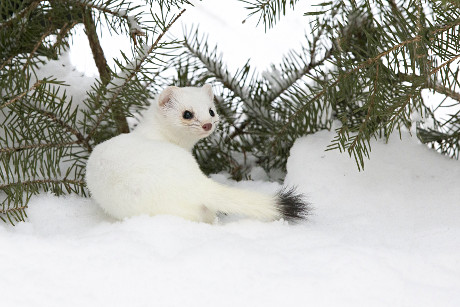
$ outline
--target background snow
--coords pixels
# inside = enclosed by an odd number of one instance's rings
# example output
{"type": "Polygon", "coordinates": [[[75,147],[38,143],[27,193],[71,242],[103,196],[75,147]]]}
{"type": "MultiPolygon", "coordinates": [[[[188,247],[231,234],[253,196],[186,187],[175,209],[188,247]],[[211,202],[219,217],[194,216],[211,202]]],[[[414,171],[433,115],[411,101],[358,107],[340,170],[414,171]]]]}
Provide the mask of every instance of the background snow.
{"type": "MultiPolygon", "coordinates": [[[[207,34],[210,47],[218,43],[218,51],[223,53],[225,62],[232,73],[244,65],[250,57],[251,63],[261,71],[270,67],[272,63],[279,63],[283,55],[291,49],[299,50],[306,41],[305,35],[308,33],[305,26],[308,21],[303,14],[308,6],[311,10],[311,5],[318,1],[311,1],[307,4],[298,4],[296,11],[286,10],[286,18],[281,19],[274,28],[265,33],[263,23],[256,27],[257,17],[249,18],[243,25],[249,11],[245,9],[245,3],[234,0],[208,0],[198,1],[192,0],[194,7],[187,7],[186,11],[171,28],[169,33],[177,37],[183,37],[184,28],[188,30],[199,25],[201,34],[207,34]]],[[[83,26],[76,26],[77,32],[73,39],[70,55],[71,62],[81,71],[90,76],[94,76],[98,74],[83,26]]],[[[109,67],[113,67],[115,62],[111,58],[120,57],[120,50],[132,58],[132,53],[130,49],[130,39],[123,35],[111,34],[106,30],[101,30],[101,45],[108,60],[109,67]]],[[[138,2],[144,7],[145,1],[139,0],[133,0],[129,2],[138,2]]]]}
{"type": "MultiPolygon", "coordinates": [[[[29,221],[16,226],[0,225],[2,272],[0,287],[5,306],[205,306],[457,306],[460,302],[460,241],[459,208],[460,164],[433,152],[404,134],[403,140],[393,139],[387,145],[379,141],[373,143],[372,159],[367,163],[365,172],[358,172],[353,161],[337,152],[323,152],[333,135],[329,131],[299,139],[292,150],[288,165],[288,184],[297,186],[313,202],[315,210],[309,221],[293,226],[281,221],[267,223],[224,216],[217,226],[190,222],[171,216],[137,217],[118,222],[110,219],[90,200],[74,196],[58,198],[51,195],[41,195],[30,202],[29,221]]],[[[234,185],[274,193],[279,187],[277,183],[259,182],[227,182],[234,185]]],[[[214,180],[227,181],[222,175],[215,175],[214,180]]]]}
{"type": "MultiPolygon", "coordinates": [[[[358,172],[354,161],[336,151],[323,151],[334,135],[329,132],[322,132],[298,140],[292,149],[288,164],[287,184],[294,185],[310,199],[315,209],[309,220],[298,225],[289,225],[282,221],[264,223],[231,216],[222,218],[218,225],[194,223],[170,216],[138,217],[119,222],[110,219],[89,199],[72,196],[58,198],[47,194],[32,199],[28,210],[29,220],[14,227],[0,223],[0,257],[2,264],[1,291],[1,306],[314,306],[458,306],[460,302],[460,200],[460,163],[437,154],[403,133],[402,142],[396,136],[387,144],[377,140],[372,143],[371,160],[366,162],[365,172],[358,172]]],[[[303,39],[303,18],[293,14],[263,37],[263,28],[254,29],[251,19],[244,26],[238,22],[246,17],[246,12],[233,1],[208,1],[186,12],[184,23],[200,21],[202,32],[210,32],[210,40],[218,42],[230,67],[239,67],[250,56],[258,67],[265,69],[303,39]]],[[[272,193],[280,188],[279,184],[257,181],[236,183],[227,180],[224,175],[213,175],[214,180],[237,186],[272,193]]],[[[77,97],[87,90],[94,79],[82,78],[80,72],[74,71],[68,75],[61,75],[71,86],[68,90],[77,97]]],[[[53,62],[43,73],[61,77],[58,66],[67,63],[53,62]]],[[[85,53],[83,43],[69,55],[73,61],[76,51],[92,65],[92,56],[85,53]]],[[[124,44],[115,38],[117,46],[124,44]]]]}

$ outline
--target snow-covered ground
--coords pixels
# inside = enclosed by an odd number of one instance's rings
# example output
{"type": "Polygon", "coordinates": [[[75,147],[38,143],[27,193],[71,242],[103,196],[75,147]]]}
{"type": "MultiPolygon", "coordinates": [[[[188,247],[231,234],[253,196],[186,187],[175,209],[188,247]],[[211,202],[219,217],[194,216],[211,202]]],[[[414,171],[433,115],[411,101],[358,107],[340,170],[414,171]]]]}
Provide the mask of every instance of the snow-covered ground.
{"type": "MultiPolygon", "coordinates": [[[[334,134],[329,132],[321,132],[298,140],[292,150],[288,163],[287,184],[306,194],[313,205],[314,211],[307,221],[294,226],[282,221],[266,223],[234,217],[224,217],[215,225],[195,223],[169,216],[140,216],[119,222],[110,219],[89,199],[72,196],[58,198],[52,195],[41,195],[32,199],[28,209],[29,220],[14,227],[0,223],[0,306],[278,306],[460,306],[460,162],[439,155],[404,133],[401,141],[396,135],[388,144],[376,140],[372,144],[371,160],[366,162],[364,172],[358,172],[354,161],[338,151],[324,151],[334,134]]],[[[247,57],[253,57],[256,65],[264,70],[290,48],[296,48],[303,35],[297,24],[304,17],[294,16],[269,33],[270,39],[255,38],[254,33],[263,34],[263,27],[252,31],[253,25],[239,23],[247,14],[235,13],[235,1],[219,0],[220,5],[206,1],[194,11],[189,9],[188,21],[200,22],[202,31],[210,33],[210,40],[218,41],[230,67],[240,66],[247,57]],[[290,37],[292,44],[275,40],[290,37]],[[231,46],[245,46],[241,50],[231,46]]],[[[231,185],[273,193],[280,188],[280,184],[258,181],[232,182],[219,173],[214,179],[231,185]]],[[[61,75],[71,86],[68,91],[77,98],[93,81],[74,71],[69,76],[61,75]]],[[[55,64],[54,74],[60,77],[62,65],[55,64]]],[[[85,54],[80,44],[77,52],[85,54]]]]}
{"type": "MultiPolygon", "coordinates": [[[[29,222],[13,226],[0,225],[0,256],[2,267],[0,282],[2,306],[460,306],[460,162],[440,156],[406,135],[401,140],[394,138],[387,144],[374,141],[372,155],[364,172],[359,173],[353,161],[337,152],[323,151],[334,134],[322,132],[298,140],[292,150],[288,165],[287,183],[307,194],[315,209],[309,220],[294,226],[282,221],[267,223],[231,217],[224,218],[216,225],[189,222],[172,216],[138,217],[119,222],[108,219],[90,199],[44,195],[35,198],[30,202],[29,222]]],[[[279,184],[263,182],[228,182],[223,175],[214,175],[215,179],[240,186],[269,192],[279,189],[279,184]]]]}

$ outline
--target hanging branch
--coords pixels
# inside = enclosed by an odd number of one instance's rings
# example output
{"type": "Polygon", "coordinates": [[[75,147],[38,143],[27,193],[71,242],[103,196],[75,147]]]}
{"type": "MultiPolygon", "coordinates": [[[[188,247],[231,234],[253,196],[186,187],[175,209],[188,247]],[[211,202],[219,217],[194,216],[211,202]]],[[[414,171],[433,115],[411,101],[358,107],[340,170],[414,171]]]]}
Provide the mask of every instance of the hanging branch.
{"type": "MultiPolygon", "coordinates": [[[[352,152],[355,148],[359,139],[359,137],[363,134],[364,130],[368,123],[371,117],[371,114],[374,107],[375,101],[375,96],[378,90],[379,70],[379,65],[378,62],[376,66],[375,79],[374,78],[372,93],[370,97],[370,102],[368,107],[367,114],[365,118],[361,124],[355,138],[349,147],[349,152],[352,152]]],[[[363,165],[360,166],[363,167],[363,165]]]]}
{"type": "MultiPolygon", "coordinates": [[[[198,59],[206,66],[207,70],[213,74],[226,88],[232,89],[232,92],[239,98],[247,103],[251,104],[252,102],[250,95],[246,89],[240,85],[238,81],[228,70],[225,66],[221,65],[217,59],[216,48],[209,53],[208,48],[208,44],[205,42],[203,37],[200,41],[198,35],[198,29],[194,35],[195,43],[190,43],[186,36],[184,45],[189,51],[192,55],[198,59]]],[[[243,69],[249,66],[248,61],[243,69]]]]}
{"type": "Polygon", "coordinates": [[[70,31],[79,23],[75,21],[70,24],[70,25],[67,23],[65,23],[63,27],[60,30],[58,35],[57,36],[56,41],[53,45],[52,47],[55,51],[55,55],[57,56],[57,50],[56,52],[57,47],[61,44],[63,40],[69,32],[70,31]]]}
{"type": "MultiPolygon", "coordinates": [[[[460,93],[453,90],[443,85],[442,83],[433,81],[430,77],[425,83],[420,85],[423,88],[427,89],[431,89],[438,93],[443,94],[450,98],[451,98],[460,102],[460,93]]],[[[398,73],[397,76],[401,81],[411,82],[415,79],[419,79],[422,77],[418,75],[411,75],[402,73],[398,73]]]]}
{"type": "Polygon", "coordinates": [[[71,141],[73,142],[55,143],[42,143],[27,145],[15,147],[7,148],[0,148],[0,154],[3,153],[9,153],[22,151],[32,149],[50,148],[55,147],[55,148],[60,147],[65,147],[73,145],[80,144],[80,141],[71,141]]]}
{"type": "Polygon", "coordinates": [[[183,9],[163,30],[154,43],[143,51],[143,54],[136,60],[136,64],[131,71],[129,75],[125,76],[123,84],[115,89],[115,93],[109,90],[110,96],[109,102],[104,108],[101,113],[98,117],[94,126],[87,136],[85,140],[89,142],[107,114],[113,104],[131,79],[140,71],[141,67],[144,62],[148,57],[152,51],[156,48],[163,36],[168,32],[170,28],[187,9],[183,9]]]}
{"type": "Polygon", "coordinates": [[[104,52],[100,44],[98,36],[96,31],[96,27],[93,18],[91,9],[85,9],[83,20],[84,25],[86,34],[93,56],[96,66],[99,72],[100,77],[103,84],[108,84],[111,78],[110,71],[105,57],[104,52]]]}
{"type": "MultiPolygon", "coordinates": [[[[414,37],[403,42],[397,44],[387,50],[380,53],[376,56],[360,63],[352,69],[342,74],[333,82],[327,85],[324,89],[320,91],[311,99],[302,106],[295,112],[291,115],[278,133],[276,133],[274,139],[271,144],[273,148],[273,146],[278,139],[285,131],[289,126],[292,121],[298,116],[312,103],[325,94],[327,89],[335,86],[341,81],[351,75],[362,69],[371,65],[378,61],[392,52],[397,50],[409,44],[421,41],[423,36],[419,35],[414,37]]],[[[437,29],[431,32],[430,35],[436,35],[440,33],[444,32],[456,26],[460,25],[460,20],[457,20],[452,23],[443,27],[437,29]]],[[[448,64],[447,62],[430,72],[430,74],[437,72],[439,69],[448,64]]],[[[460,54],[454,58],[448,61],[449,63],[456,59],[460,57],[460,54]]],[[[430,39],[434,39],[432,36],[430,39]]]]}
{"type": "Polygon", "coordinates": [[[41,85],[45,83],[45,80],[38,80],[32,87],[25,91],[1,105],[0,106],[0,110],[16,102],[22,98],[30,92],[34,90],[40,86],[41,85]]]}
{"type": "Polygon", "coordinates": [[[433,82],[430,80],[431,81],[427,84],[427,88],[431,88],[435,91],[441,94],[443,94],[451,98],[460,102],[460,93],[454,91],[449,88],[442,85],[441,83],[437,82],[433,82]]]}
{"type": "MultiPolygon", "coordinates": [[[[4,208],[0,210],[0,214],[8,215],[13,212],[24,212],[24,210],[28,208],[28,205],[25,205],[20,207],[6,208],[6,209],[4,208]]],[[[2,217],[1,215],[0,216],[0,220],[1,219],[5,222],[6,222],[2,217]]],[[[11,219],[10,222],[12,222],[11,219]]],[[[13,223],[12,223],[13,225],[15,224],[13,223]]]]}
{"type": "Polygon", "coordinates": [[[44,39],[52,33],[54,29],[52,28],[54,27],[49,27],[41,37],[39,41],[36,44],[33,49],[30,53],[22,70],[24,72],[30,64],[31,59],[33,58],[35,54],[38,49],[43,43],[44,39]]]}
{"type": "Polygon", "coordinates": [[[28,6],[23,9],[18,13],[14,16],[2,23],[0,23],[0,29],[4,28],[2,27],[10,26],[13,22],[14,20],[23,18],[29,13],[35,9],[40,3],[41,2],[45,0],[34,0],[36,1],[32,1],[28,6]]]}
{"type": "Polygon", "coordinates": [[[56,123],[61,127],[67,132],[71,133],[73,135],[78,139],[77,144],[80,144],[86,148],[89,153],[93,152],[92,151],[92,147],[91,146],[87,141],[82,133],[75,128],[74,128],[69,125],[64,121],[56,116],[54,113],[37,108],[33,109],[38,112],[38,113],[56,123]]]}
{"type": "MultiPolygon", "coordinates": [[[[252,10],[248,15],[242,22],[243,23],[253,15],[260,13],[259,19],[257,25],[262,21],[263,21],[266,32],[268,28],[272,28],[276,22],[281,16],[286,14],[287,0],[252,0],[252,2],[247,0],[238,0],[245,3],[248,5],[245,9],[252,10]]],[[[290,7],[293,9],[295,5],[298,0],[289,0],[290,7]]]]}
{"type": "Polygon", "coordinates": [[[90,9],[96,9],[104,13],[112,15],[125,20],[128,24],[131,36],[135,44],[137,44],[136,40],[136,36],[145,36],[146,34],[141,28],[138,23],[135,17],[128,15],[126,11],[117,9],[116,10],[110,9],[105,6],[98,5],[88,0],[81,0],[76,3],[90,9]]]}
{"type": "Polygon", "coordinates": [[[83,180],[74,180],[65,178],[61,179],[56,179],[47,178],[43,179],[29,180],[26,181],[18,182],[3,184],[0,185],[0,190],[2,190],[13,187],[18,186],[24,186],[40,184],[60,184],[69,185],[69,184],[82,186],[82,187],[86,185],[85,181],[83,180]]]}

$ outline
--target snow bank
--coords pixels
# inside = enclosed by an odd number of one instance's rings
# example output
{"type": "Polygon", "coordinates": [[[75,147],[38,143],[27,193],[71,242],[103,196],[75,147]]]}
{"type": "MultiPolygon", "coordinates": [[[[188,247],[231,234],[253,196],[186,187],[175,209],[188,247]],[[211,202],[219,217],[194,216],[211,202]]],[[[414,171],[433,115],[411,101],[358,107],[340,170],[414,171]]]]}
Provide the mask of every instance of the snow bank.
{"type": "Polygon", "coordinates": [[[460,235],[460,163],[432,151],[407,134],[402,134],[402,140],[395,134],[386,145],[382,140],[372,142],[371,160],[365,163],[365,172],[358,172],[353,160],[337,151],[323,151],[335,135],[329,132],[321,132],[298,140],[292,149],[288,165],[287,184],[294,184],[309,195],[316,209],[309,224],[314,230],[327,235],[328,242],[322,251],[329,256],[330,265],[334,268],[329,276],[344,293],[343,300],[356,299],[356,305],[374,305],[378,302],[388,306],[452,306],[460,304],[460,235]]]}
{"type": "MultiPolygon", "coordinates": [[[[119,222],[110,219],[89,199],[43,195],[35,198],[30,202],[29,221],[16,226],[0,225],[0,256],[2,267],[0,286],[3,306],[458,306],[460,302],[460,239],[459,210],[460,163],[441,156],[405,136],[402,142],[393,138],[387,146],[381,142],[373,143],[371,160],[367,162],[365,172],[358,173],[353,161],[338,153],[322,151],[333,136],[327,131],[298,140],[289,158],[287,182],[307,194],[316,208],[309,221],[294,226],[281,221],[265,223],[232,217],[224,217],[217,226],[190,222],[172,216],[138,217],[119,222]]],[[[270,192],[276,191],[280,187],[277,183],[255,182],[236,183],[228,181],[220,174],[213,178],[234,185],[270,192]]]]}

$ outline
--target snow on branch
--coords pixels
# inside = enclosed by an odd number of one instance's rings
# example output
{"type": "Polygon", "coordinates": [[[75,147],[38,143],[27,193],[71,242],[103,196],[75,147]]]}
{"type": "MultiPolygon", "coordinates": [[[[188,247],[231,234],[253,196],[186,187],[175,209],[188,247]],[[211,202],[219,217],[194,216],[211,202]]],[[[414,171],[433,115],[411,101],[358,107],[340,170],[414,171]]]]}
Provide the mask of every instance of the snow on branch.
{"type": "Polygon", "coordinates": [[[146,35],[139,24],[137,18],[128,14],[127,10],[116,8],[110,8],[109,5],[104,5],[104,1],[98,1],[101,3],[94,2],[90,0],[75,0],[80,4],[86,7],[100,11],[104,13],[112,15],[126,20],[127,21],[130,33],[136,43],[135,36],[144,36],[146,35]]]}

